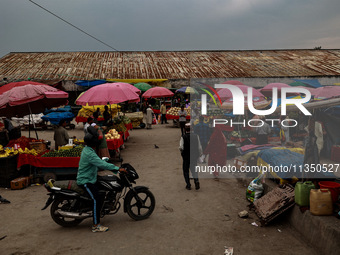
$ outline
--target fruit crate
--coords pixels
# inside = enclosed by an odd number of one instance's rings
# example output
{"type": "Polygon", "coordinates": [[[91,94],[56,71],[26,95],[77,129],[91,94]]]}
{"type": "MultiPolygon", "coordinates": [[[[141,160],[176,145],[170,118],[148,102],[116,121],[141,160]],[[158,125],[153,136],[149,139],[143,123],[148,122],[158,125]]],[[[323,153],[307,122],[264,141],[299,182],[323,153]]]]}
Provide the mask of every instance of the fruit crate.
{"type": "Polygon", "coordinates": [[[4,187],[9,188],[11,180],[15,179],[18,175],[17,164],[17,155],[13,155],[15,156],[4,157],[6,158],[0,158],[0,187],[4,187]]]}
{"type": "Polygon", "coordinates": [[[47,147],[46,149],[46,143],[42,142],[30,142],[29,145],[30,145],[30,149],[34,149],[39,153],[46,151],[47,147]]]}

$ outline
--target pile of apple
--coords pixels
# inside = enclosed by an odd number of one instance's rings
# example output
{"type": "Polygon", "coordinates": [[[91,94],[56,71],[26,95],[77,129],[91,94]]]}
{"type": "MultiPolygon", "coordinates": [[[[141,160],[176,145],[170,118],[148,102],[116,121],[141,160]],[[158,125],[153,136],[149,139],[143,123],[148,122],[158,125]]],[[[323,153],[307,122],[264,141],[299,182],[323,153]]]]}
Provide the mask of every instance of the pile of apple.
{"type": "Polygon", "coordinates": [[[106,135],[105,133],[105,138],[108,139],[120,139],[120,134],[115,130],[117,129],[110,129],[107,133],[106,135]]]}

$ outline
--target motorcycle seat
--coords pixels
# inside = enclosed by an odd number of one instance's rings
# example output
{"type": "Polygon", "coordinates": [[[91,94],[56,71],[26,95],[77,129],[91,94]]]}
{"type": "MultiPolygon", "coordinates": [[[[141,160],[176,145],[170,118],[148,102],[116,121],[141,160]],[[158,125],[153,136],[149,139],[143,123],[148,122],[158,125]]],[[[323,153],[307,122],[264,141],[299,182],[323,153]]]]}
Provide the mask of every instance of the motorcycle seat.
{"type": "Polygon", "coordinates": [[[62,189],[71,190],[76,192],[82,195],[84,195],[86,193],[84,189],[77,185],[76,181],[74,180],[66,180],[64,181],[56,181],[53,183],[54,187],[58,187],[62,189]]]}

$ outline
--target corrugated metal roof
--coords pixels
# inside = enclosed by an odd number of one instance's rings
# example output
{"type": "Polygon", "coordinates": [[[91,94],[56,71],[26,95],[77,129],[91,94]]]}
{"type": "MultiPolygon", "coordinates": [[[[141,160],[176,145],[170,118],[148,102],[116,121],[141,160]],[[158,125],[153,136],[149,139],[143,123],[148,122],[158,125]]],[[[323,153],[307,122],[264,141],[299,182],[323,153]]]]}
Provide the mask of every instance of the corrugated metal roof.
{"type": "Polygon", "coordinates": [[[220,78],[227,77],[231,78],[244,77],[283,77],[306,76],[340,76],[340,50],[333,50],[271,50],[231,51],[158,51],[136,52],[56,52],[10,53],[0,59],[0,79],[5,77],[9,79],[41,79],[46,80],[111,79],[178,79],[201,78],[220,78]]]}

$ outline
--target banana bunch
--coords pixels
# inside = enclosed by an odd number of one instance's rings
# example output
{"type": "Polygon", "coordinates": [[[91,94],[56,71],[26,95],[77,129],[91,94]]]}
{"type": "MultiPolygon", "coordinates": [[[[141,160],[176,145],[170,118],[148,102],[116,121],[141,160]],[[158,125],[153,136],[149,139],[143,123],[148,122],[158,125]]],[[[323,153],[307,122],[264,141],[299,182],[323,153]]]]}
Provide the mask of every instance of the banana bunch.
{"type": "Polygon", "coordinates": [[[18,155],[18,151],[16,150],[13,149],[15,148],[8,148],[4,149],[2,145],[0,148],[0,158],[3,158],[16,155],[17,153],[18,155]]]}
{"type": "Polygon", "coordinates": [[[30,154],[36,156],[40,154],[34,149],[31,149],[31,150],[26,147],[24,151],[22,148],[20,148],[17,150],[19,154],[30,154]]]}

